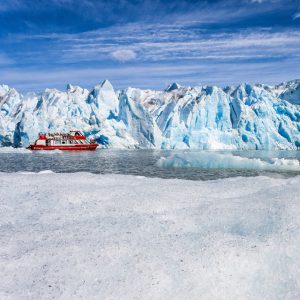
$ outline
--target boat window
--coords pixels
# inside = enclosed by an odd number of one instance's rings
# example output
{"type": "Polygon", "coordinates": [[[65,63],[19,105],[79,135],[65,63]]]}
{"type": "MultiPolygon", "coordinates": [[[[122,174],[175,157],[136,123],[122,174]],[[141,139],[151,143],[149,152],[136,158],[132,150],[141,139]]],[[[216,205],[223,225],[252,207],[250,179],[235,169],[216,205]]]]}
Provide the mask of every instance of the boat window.
{"type": "Polygon", "coordinates": [[[66,142],[64,141],[62,141],[62,144],[66,144],[66,142]]]}

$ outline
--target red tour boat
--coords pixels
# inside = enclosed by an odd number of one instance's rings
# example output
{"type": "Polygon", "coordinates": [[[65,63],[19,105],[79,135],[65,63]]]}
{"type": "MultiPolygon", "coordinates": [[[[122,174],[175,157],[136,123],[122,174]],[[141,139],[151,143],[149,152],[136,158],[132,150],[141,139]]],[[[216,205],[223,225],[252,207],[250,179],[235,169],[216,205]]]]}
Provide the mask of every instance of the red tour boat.
{"type": "Polygon", "coordinates": [[[48,134],[40,133],[38,138],[35,142],[28,147],[31,150],[78,150],[82,151],[84,150],[95,151],[98,145],[94,140],[88,140],[81,132],[73,129],[70,133],[50,133],[48,134]]]}

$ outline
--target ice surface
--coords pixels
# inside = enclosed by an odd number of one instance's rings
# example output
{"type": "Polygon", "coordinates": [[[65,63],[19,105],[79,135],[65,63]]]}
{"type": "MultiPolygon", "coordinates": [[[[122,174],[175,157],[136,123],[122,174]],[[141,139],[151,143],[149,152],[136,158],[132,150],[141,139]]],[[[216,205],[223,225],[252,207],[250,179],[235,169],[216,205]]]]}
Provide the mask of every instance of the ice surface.
{"type": "Polygon", "coordinates": [[[258,158],[250,158],[238,156],[231,153],[223,153],[204,151],[200,151],[196,153],[189,152],[173,154],[167,158],[163,157],[158,161],[158,166],[166,168],[190,168],[213,169],[229,169],[252,170],[282,171],[300,171],[300,167],[298,159],[271,158],[266,161],[262,160],[258,158]]]}
{"type": "Polygon", "coordinates": [[[4,85],[0,86],[0,146],[19,146],[24,147],[35,140],[39,132],[66,132],[72,129],[82,130],[87,137],[94,138],[102,147],[125,148],[196,149],[300,149],[300,82],[296,80],[275,86],[242,84],[236,87],[225,88],[209,86],[184,87],[175,83],[170,85],[165,91],[145,90],[130,88],[120,91],[115,91],[111,83],[106,80],[89,91],[77,86],[68,85],[66,91],[61,91],[54,89],[47,89],[41,93],[23,96],[14,89],[4,85]]]}
{"type": "Polygon", "coordinates": [[[70,174],[8,174],[0,173],[0,244],[0,299],[202,299],[279,299],[300,299],[300,204],[299,200],[300,186],[300,177],[285,179],[274,179],[265,177],[224,179],[215,181],[192,181],[137,178],[133,176],[109,175],[96,175],[84,173],[70,174]]]}

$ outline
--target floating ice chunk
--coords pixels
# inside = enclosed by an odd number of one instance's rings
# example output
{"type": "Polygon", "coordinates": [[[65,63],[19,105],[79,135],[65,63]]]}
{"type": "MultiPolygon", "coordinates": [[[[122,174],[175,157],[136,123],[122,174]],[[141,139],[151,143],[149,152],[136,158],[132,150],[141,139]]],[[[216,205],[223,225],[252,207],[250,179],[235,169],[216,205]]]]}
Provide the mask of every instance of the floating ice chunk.
{"type": "Polygon", "coordinates": [[[21,172],[17,172],[17,174],[28,175],[37,174],[35,172],[25,171],[19,171],[21,172]]]}
{"type": "Polygon", "coordinates": [[[59,154],[63,153],[63,151],[58,149],[54,150],[40,150],[37,152],[35,153],[42,154],[51,154],[49,155],[54,154],[59,154]]]}
{"type": "Polygon", "coordinates": [[[27,171],[23,171],[17,172],[17,174],[26,175],[31,175],[42,174],[40,175],[47,174],[52,174],[56,173],[51,170],[41,170],[43,171],[35,172],[27,171]]]}
{"type": "Polygon", "coordinates": [[[55,173],[51,170],[44,170],[37,173],[38,174],[53,174],[55,173]]]}
{"type": "Polygon", "coordinates": [[[31,154],[32,152],[31,150],[24,148],[7,147],[0,147],[0,153],[22,153],[31,154]]]}
{"type": "Polygon", "coordinates": [[[262,160],[258,158],[249,158],[237,156],[230,153],[226,153],[224,154],[220,153],[203,151],[203,152],[194,153],[190,153],[174,154],[166,158],[161,158],[158,162],[158,166],[166,168],[189,168],[212,169],[237,169],[277,171],[300,171],[300,167],[299,162],[297,159],[272,158],[267,161],[262,160]]]}

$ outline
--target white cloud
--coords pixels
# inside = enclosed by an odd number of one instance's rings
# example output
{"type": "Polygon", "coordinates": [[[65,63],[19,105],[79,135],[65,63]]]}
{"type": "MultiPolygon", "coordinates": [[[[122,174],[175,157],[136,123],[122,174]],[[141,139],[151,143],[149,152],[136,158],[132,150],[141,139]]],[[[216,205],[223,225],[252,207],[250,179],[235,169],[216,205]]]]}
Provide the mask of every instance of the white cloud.
{"type": "Polygon", "coordinates": [[[135,59],[137,55],[135,54],[137,53],[132,50],[128,49],[120,49],[122,50],[117,50],[113,52],[111,54],[114,59],[123,62],[133,60],[135,59]]]}
{"type": "Polygon", "coordinates": [[[293,18],[296,19],[300,18],[300,10],[299,12],[295,14],[293,18]]]}
{"type": "MultiPolygon", "coordinates": [[[[57,44],[64,45],[64,49],[57,54],[56,49],[50,51],[47,48],[48,54],[52,52],[56,62],[72,63],[77,62],[103,62],[108,60],[108,58],[122,62],[126,62],[134,60],[141,62],[160,62],[174,60],[195,60],[197,59],[209,61],[212,59],[215,61],[224,60],[245,59],[255,59],[289,57],[299,57],[300,37],[300,31],[294,30],[275,32],[268,28],[257,28],[254,30],[243,30],[233,33],[210,33],[206,31],[191,31],[188,25],[170,24],[166,25],[162,24],[136,26],[136,24],[129,24],[125,26],[116,26],[109,28],[77,34],[61,34],[47,36],[57,44]]],[[[40,57],[38,52],[30,55],[35,61],[39,60],[44,61],[44,56],[40,57]]],[[[35,36],[35,38],[46,38],[43,36],[35,36]]]]}
{"type": "MultiPolygon", "coordinates": [[[[78,63],[95,62],[99,63],[106,62],[110,59],[126,63],[135,60],[138,64],[156,62],[164,63],[172,61],[185,61],[200,60],[208,63],[212,61],[217,62],[231,61],[252,60],[277,59],[281,61],[288,58],[293,59],[299,59],[300,35],[299,30],[288,30],[275,32],[270,28],[255,28],[255,30],[242,30],[231,33],[213,33],[204,30],[194,31],[190,29],[194,23],[176,24],[139,24],[132,23],[126,25],[109,27],[104,29],[75,34],[55,34],[30,37],[38,39],[50,39],[54,44],[63,46],[62,51],[57,51],[57,48],[47,49],[47,56],[52,55],[52,59],[59,63],[78,63]]],[[[40,51],[28,54],[25,61],[34,63],[45,60],[44,53],[40,51]]]]}
{"type": "Polygon", "coordinates": [[[248,2],[255,4],[264,4],[262,3],[272,4],[270,5],[268,5],[264,7],[269,7],[272,11],[272,7],[274,10],[274,7],[271,5],[277,4],[281,7],[281,4],[285,2],[281,0],[248,0],[248,2]]]}

